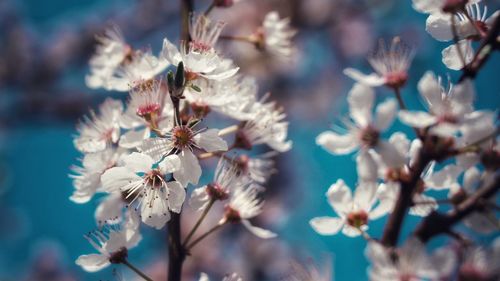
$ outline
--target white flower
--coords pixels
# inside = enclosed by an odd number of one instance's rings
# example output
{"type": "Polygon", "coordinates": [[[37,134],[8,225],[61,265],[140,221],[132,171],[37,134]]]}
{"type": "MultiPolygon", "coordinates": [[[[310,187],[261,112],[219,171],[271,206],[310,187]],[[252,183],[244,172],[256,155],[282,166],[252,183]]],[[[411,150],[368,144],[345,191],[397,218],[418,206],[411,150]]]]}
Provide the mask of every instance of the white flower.
{"type": "Polygon", "coordinates": [[[464,7],[467,3],[471,4],[473,3],[480,2],[480,0],[424,0],[413,0],[413,8],[418,11],[424,13],[433,13],[442,12],[443,10],[450,9],[455,10],[461,7],[464,7]]]}
{"type": "Polygon", "coordinates": [[[280,152],[285,152],[291,149],[292,141],[287,140],[288,130],[288,122],[284,121],[286,117],[282,107],[277,107],[275,102],[265,102],[269,96],[269,94],[263,97],[258,103],[255,103],[252,110],[254,115],[252,119],[245,122],[237,132],[235,142],[237,147],[247,149],[251,149],[253,145],[265,144],[269,146],[273,149],[280,152]]]}
{"type": "Polygon", "coordinates": [[[135,209],[140,211],[142,221],[147,224],[158,229],[162,228],[170,218],[170,211],[179,213],[185,198],[185,191],[182,185],[175,181],[166,182],[165,176],[179,170],[181,161],[177,155],[171,155],[164,158],[161,162],[156,165],[150,156],[135,152],[123,158],[124,167],[115,167],[107,171],[102,175],[101,179],[104,189],[109,192],[123,191],[128,195],[124,196],[132,202],[139,201],[135,209]]]}
{"type": "Polygon", "coordinates": [[[430,133],[441,136],[453,136],[468,123],[473,122],[479,118],[484,117],[486,113],[477,112],[473,112],[474,89],[470,80],[466,80],[457,85],[451,85],[449,90],[447,91],[441,86],[440,79],[435,76],[432,72],[426,72],[419,82],[418,87],[421,96],[425,102],[429,112],[401,110],[399,113],[399,117],[402,122],[410,126],[417,128],[425,128],[430,127],[430,133]]]}
{"type": "Polygon", "coordinates": [[[385,46],[384,41],[380,41],[379,46],[375,54],[367,60],[375,71],[375,73],[366,75],[353,68],[348,68],[344,70],[344,74],[358,82],[373,87],[384,85],[393,88],[400,88],[405,84],[408,78],[408,70],[413,59],[414,53],[412,49],[402,43],[399,37],[395,37],[389,47],[385,46]]]}
{"type": "Polygon", "coordinates": [[[184,186],[186,186],[190,183],[197,184],[202,172],[198,159],[193,153],[193,149],[198,148],[208,152],[225,151],[228,149],[227,144],[223,139],[219,137],[217,129],[212,129],[195,131],[193,128],[197,123],[189,125],[178,125],[174,127],[170,133],[167,133],[165,138],[154,138],[146,139],[139,148],[142,152],[148,155],[157,161],[175,151],[180,159],[181,165],[181,169],[174,171],[174,178],[184,186]]]}
{"type": "Polygon", "coordinates": [[[281,58],[289,58],[294,54],[295,50],[290,39],[296,34],[296,31],[290,27],[290,19],[286,18],[281,19],[276,11],[271,11],[266,15],[262,25],[257,31],[256,33],[251,36],[252,40],[256,42],[256,46],[261,49],[265,50],[271,54],[281,58]]]}
{"type": "Polygon", "coordinates": [[[109,225],[100,230],[93,231],[84,236],[89,242],[99,253],[97,254],[80,255],[76,261],[76,264],[80,266],[85,270],[89,272],[96,272],[108,266],[112,263],[121,263],[127,256],[128,250],[136,246],[142,238],[138,230],[138,221],[130,221],[122,227],[109,225]]]}
{"type": "MultiPolygon", "coordinates": [[[[481,182],[481,172],[475,167],[471,167],[464,172],[463,179],[463,183],[461,186],[457,181],[458,175],[456,176],[455,181],[450,187],[448,197],[454,205],[460,204],[470,196],[475,193],[481,182]]],[[[474,212],[463,219],[463,223],[468,227],[480,233],[486,234],[491,233],[500,229],[500,221],[497,217],[494,211],[488,208],[484,208],[483,210],[474,212]]],[[[492,198],[492,202],[494,203],[496,199],[492,198]]]]}
{"type": "Polygon", "coordinates": [[[283,279],[281,280],[286,281],[332,281],[332,269],[330,265],[332,259],[328,258],[324,261],[323,271],[315,264],[310,262],[306,263],[302,263],[297,261],[291,261],[291,273],[283,279]]]}
{"type": "MultiPolygon", "coordinates": [[[[222,280],[223,281],[243,281],[243,280],[237,273],[233,273],[225,276],[222,280]]],[[[201,273],[199,280],[200,281],[210,281],[210,280],[207,274],[205,273],[201,273]]]]}
{"type": "Polygon", "coordinates": [[[456,22],[456,34],[459,39],[474,39],[479,35],[476,27],[480,29],[483,32],[487,33],[494,20],[500,13],[498,11],[488,18],[487,17],[487,7],[485,6],[483,11],[481,11],[481,6],[477,3],[471,3],[466,5],[466,13],[472,18],[476,26],[475,28],[464,13],[458,13],[454,14],[439,12],[430,14],[426,22],[426,31],[438,41],[453,41],[452,22],[451,16],[455,16],[456,22]]]}
{"type": "Polygon", "coordinates": [[[191,44],[194,49],[201,51],[211,51],[213,50],[223,28],[225,27],[226,23],[218,21],[214,24],[209,18],[203,15],[195,17],[191,17],[189,29],[191,44]]]}
{"type": "Polygon", "coordinates": [[[492,249],[488,249],[477,247],[468,248],[463,255],[464,259],[458,270],[458,280],[474,280],[481,281],[496,280],[500,274],[500,237],[494,240],[492,249]]]}
{"type": "Polygon", "coordinates": [[[250,119],[254,116],[252,109],[256,102],[257,88],[255,80],[250,78],[241,79],[236,75],[223,81],[207,80],[192,81],[198,87],[203,90],[200,92],[194,90],[190,87],[185,88],[184,93],[185,98],[190,104],[193,110],[200,109],[212,110],[229,117],[241,121],[250,119]]]}
{"type": "Polygon", "coordinates": [[[238,157],[234,160],[239,169],[240,173],[258,183],[264,183],[277,171],[275,168],[275,162],[271,159],[279,153],[275,151],[271,151],[263,154],[250,157],[247,155],[243,154],[238,157]]]}
{"type": "Polygon", "coordinates": [[[453,44],[445,48],[442,52],[442,60],[443,64],[450,69],[455,70],[461,70],[464,66],[460,57],[460,53],[457,49],[457,45],[460,49],[465,63],[466,64],[470,63],[473,59],[474,55],[474,51],[471,44],[470,40],[460,40],[457,44],[453,44]]]}
{"type": "Polygon", "coordinates": [[[120,67],[120,65],[128,63],[128,61],[132,59],[133,51],[131,47],[125,42],[121,33],[117,26],[106,30],[104,36],[96,36],[99,43],[96,50],[96,54],[92,56],[89,62],[91,68],[90,70],[90,74],[85,77],[87,86],[91,88],[99,88],[104,86],[106,79],[120,67]]]}
{"type": "Polygon", "coordinates": [[[225,208],[225,215],[224,219],[230,222],[238,223],[241,222],[250,232],[259,237],[265,239],[273,238],[277,236],[276,234],[268,230],[252,225],[249,219],[253,218],[262,213],[263,209],[264,201],[260,198],[259,193],[262,189],[262,187],[255,185],[245,186],[239,185],[230,196],[229,202],[225,208]]]}
{"type": "Polygon", "coordinates": [[[102,42],[97,50],[97,54],[90,60],[91,70],[91,74],[86,77],[86,83],[89,88],[103,88],[107,90],[113,90],[125,92],[130,89],[134,82],[141,80],[148,80],[153,78],[158,74],[165,70],[169,65],[168,61],[161,57],[157,58],[148,51],[133,50],[130,46],[125,43],[121,34],[117,29],[112,30],[108,30],[105,37],[97,38],[102,42]]]}
{"type": "Polygon", "coordinates": [[[386,208],[381,204],[374,208],[377,199],[376,195],[377,191],[377,184],[374,182],[361,182],[357,187],[353,196],[350,189],[341,178],[328,189],[326,195],[330,205],[339,217],[317,217],[310,220],[310,224],[316,232],[322,235],[332,235],[336,234],[342,229],[343,234],[352,237],[359,236],[361,232],[367,230],[369,220],[373,220],[381,217],[387,212],[386,208]]]}
{"type": "Polygon", "coordinates": [[[316,139],[316,143],[328,151],[333,154],[348,154],[361,147],[364,151],[373,148],[382,158],[388,164],[394,162],[399,163],[405,160],[395,156],[399,155],[395,151],[395,147],[380,138],[381,133],[387,129],[393,122],[397,109],[397,102],[393,99],[389,99],[378,105],[374,117],[372,117],[372,110],[375,96],[373,89],[363,84],[356,83],[348,94],[349,113],[353,123],[346,121],[347,133],[342,135],[336,133],[331,131],[321,133],[316,139]]]}
{"type": "Polygon", "coordinates": [[[370,280],[375,281],[391,281],[410,280],[415,281],[422,280],[439,280],[436,278],[440,277],[440,271],[436,270],[442,265],[447,264],[448,259],[429,257],[425,251],[425,247],[417,238],[410,238],[402,247],[396,250],[387,249],[377,242],[369,242],[367,248],[366,255],[371,262],[371,267],[369,271],[370,280]]]}
{"type": "MultiPolygon", "coordinates": [[[[196,32],[198,38],[202,41],[184,42],[181,43],[181,51],[166,38],[164,39],[162,53],[161,57],[167,60],[172,64],[177,66],[181,62],[183,62],[186,74],[185,76],[188,81],[192,81],[201,77],[206,79],[219,81],[224,80],[234,75],[238,72],[239,68],[233,66],[231,61],[220,57],[212,46],[217,39],[223,25],[218,24],[214,27],[210,24],[208,17],[198,21],[204,30],[190,32],[196,32]]],[[[199,27],[196,24],[195,28],[199,27]]]]}
{"type": "Polygon", "coordinates": [[[90,112],[90,116],[84,116],[84,119],[76,126],[79,134],[74,140],[75,147],[80,151],[84,153],[91,153],[104,150],[109,147],[109,145],[117,142],[120,136],[120,128],[118,122],[123,110],[123,105],[120,101],[107,98],[99,108],[99,116],[93,111],[90,112]]]}
{"type": "Polygon", "coordinates": [[[213,182],[207,185],[195,189],[192,194],[190,200],[190,206],[198,211],[203,211],[211,200],[224,200],[228,198],[234,189],[235,189],[239,186],[245,187],[249,186],[252,182],[250,178],[241,175],[238,167],[235,162],[226,160],[222,157],[219,161],[215,171],[213,182]]]}
{"type": "Polygon", "coordinates": [[[123,134],[119,142],[119,146],[127,148],[134,148],[140,145],[144,139],[149,138],[151,133],[152,129],[165,133],[171,129],[174,123],[173,118],[174,112],[170,97],[166,89],[162,86],[162,82],[158,80],[150,80],[146,81],[141,81],[130,91],[130,98],[127,109],[120,119],[120,127],[130,130],[123,134]]]}
{"type": "Polygon", "coordinates": [[[75,190],[70,198],[70,200],[76,203],[85,203],[89,201],[95,193],[101,186],[101,182],[100,177],[106,170],[116,165],[120,157],[124,151],[111,148],[106,149],[106,150],[94,153],[85,154],[82,160],[82,167],[74,166],[72,168],[72,172],[75,173],[69,176],[73,179],[73,183],[75,190]]]}
{"type": "MultiPolygon", "coordinates": [[[[123,210],[127,207],[127,203],[125,200],[124,195],[121,191],[117,191],[109,194],[101,200],[95,211],[94,216],[97,223],[100,227],[104,224],[111,224],[120,223],[123,218],[123,210]]],[[[127,208],[127,216],[136,212],[131,212],[127,208]]]]}

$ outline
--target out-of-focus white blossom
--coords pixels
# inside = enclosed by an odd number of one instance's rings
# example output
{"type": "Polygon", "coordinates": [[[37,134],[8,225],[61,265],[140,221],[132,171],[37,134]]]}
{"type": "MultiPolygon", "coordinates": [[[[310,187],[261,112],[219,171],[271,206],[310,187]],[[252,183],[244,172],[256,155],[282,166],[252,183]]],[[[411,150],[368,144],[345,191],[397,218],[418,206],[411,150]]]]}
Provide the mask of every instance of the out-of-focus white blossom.
{"type": "Polygon", "coordinates": [[[139,222],[136,218],[131,217],[131,220],[126,223],[122,226],[118,226],[108,225],[101,230],[95,230],[84,236],[89,242],[99,253],[95,254],[82,255],[76,260],[76,264],[80,266],[85,270],[89,272],[96,272],[108,266],[112,263],[119,263],[127,257],[128,250],[136,246],[142,238],[138,230],[139,222]]]}
{"type": "Polygon", "coordinates": [[[399,88],[405,85],[408,78],[408,70],[414,57],[414,53],[412,49],[401,42],[398,36],[392,40],[392,41],[390,46],[386,46],[383,40],[381,40],[378,48],[374,55],[369,58],[368,60],[375,72],[368,75],[366,75],[357,70],[352,68],[346,68],[343,73],[350,77],[356,81],[363,84],[374,87],[385,85],[392,88],[399,88]]]}
{"type": "Polygon", "coordinates": [[[366,255],[371,262],[371,267],[369,271],[370,280],[375,281],[390,281],[413,280],[411,281],[438,280],[443,276],[448,276],[449,272],[453,269],[453,263],[450,263],[453,259],[451,252],[441,253],[430,257],[425,250],[425,246],[417,238],[409,238],[402,247],[395,250],[386,248],[377,242],[373,241],[368,243],[366,255]]]}
{"type": "Polygon", "coordinates": [[[99,108],[99,114],[97,114],[93,111],[90,112],[90,116],[85,116],[83,120],[78,124],[77,128],[79,135],[75,137],[74,142],[75,147],[80,151],[86,153],[92,153],[104,150],[112,144],[117,142],[120,136],[120,130],[118,122],[123,110],[123,105],[120,101],[107,98],[99,108]]]}
{"type": "Polygon", "coordinates": [[[342,233],[351,237],[359,236],[363,232],[367,230],[369,220],[373,220],[379,218],[384,215],[389,211],[381,201],[376,207],[377,197],[377,184],[373,182],[362,182],[357,186],[353,195],[349,187],[345,184],[343,180],[339,178],[328,190],[326,194],[329,203],[333,210],[337,213],[338,217],[317,217],[310,220],[310,224],[317,233],[324,235],[332,235],[337,234],[342,228],[342,233]]]}
{"type": "Polygon", "coordinates": [[[231,222],[240,223],[252,233],[260,238],[267,239],[276,237],[276,234],[268,230],[252,225],[249,219],[253,218],[261,214],[263,210],[264,200],[260,198],[259,193],[262,189],[261,187],[256,185],[244,186],[239,185],[231,195],[228,203],[225,208],[225,219],[231,222]]]}
{"type": "MultiPolygon", "coordinates": [[[[243,281],[243,279],[236,273],[232,273],[227,275],[221,280],[224,281],[243,281]]],[[[200,281],[210,281],[209,277],[208,276],[206,273],[201,273],[199,280],[200,281]]]]}
{"type": "Polygon", "coordinates": [[[255,41],[258,48],[262,49],[279,58],[289,58],[294,54],[295,50],[291,41],[292,37],[296,34],[296,31],[290,27],[290,19],[286,18],[280,19],[279,14],[275,11],[271,11],[266,15],[262,25],[251,37],[253,41],[255,41]]]}
{"type": "Polygon", "coordinates": [[[396,152],[394,147],[386,141],[380,139],[380,135],[391,125],[397,112],[397,102],[393,99],[389,99],[378,105],[373,117],[372,111],[375,97],[373,89],[368,86],[356,83],[348,94],[349,112],[352,122],[349,120],[344,122],[348,132],[342,135],[335,132],[331,131],[321,133],[316,139],[316,143],[328,151],[333,154],[348,154],[359,148],[363,150],[374,149],[388,165],[396,165],[400,163],[404,163],[404,159],[396,152]]]}

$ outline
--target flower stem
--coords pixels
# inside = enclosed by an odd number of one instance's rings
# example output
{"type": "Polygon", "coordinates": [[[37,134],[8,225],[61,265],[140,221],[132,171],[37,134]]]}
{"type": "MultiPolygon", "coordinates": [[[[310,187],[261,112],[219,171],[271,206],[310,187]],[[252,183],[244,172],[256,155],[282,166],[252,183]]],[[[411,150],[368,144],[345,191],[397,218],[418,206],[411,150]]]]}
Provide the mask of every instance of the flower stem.
{"type": "Polygon", "coordinates": [[[150,281],[154,281],[144,273],[137,268],[125,259],[122,262],[122,264],[126,265],[129,268],[144,279],[145,280],[150,281]]]}
{"type": "Polygon", "coordinates": [[[406,106],[402,98],[400,89],[399,87],[395,87],[394,89],[395,95],[397,99],[400,109],[406,110],[406,106]]]}
{"type": "Polygon", "coordinates": [[[201,235],[188,245],[187,245],[186,249],[189,250],[193,248],[193,247],[204,239],[208,236],[213,233],[217,230],[219,229],[227,223],[227,220],[223,219],[216,225],[210,229],[206,232],[201,235]]]}
{"type": "Polygon", "coordinates": [[[239,127],[239,125],[235,124],[237,125],[234,125],[224,128],[220,130],[219,131],[218,136],[224,136],[232,133],[238,131],[239,127]]]}
{"type": "Polygon", "coordinates": [[[208,204],[203,211],[203,212],[196,223],[187,236],[184,242],[183,243],[183,247],[184,247],[188,244],[192,237],[203,221],[216,200],[212,198],[211,198],[208,204]]]}
{"type": "Polygon", "coordinates": [[[255,44],[254,40],[250,39],[252,38],[248,36],[234,36],[226,35],[222,35],[218,38],[224,40],[240,41],[245,42],[247,42],[253,44],[255,44]]]}

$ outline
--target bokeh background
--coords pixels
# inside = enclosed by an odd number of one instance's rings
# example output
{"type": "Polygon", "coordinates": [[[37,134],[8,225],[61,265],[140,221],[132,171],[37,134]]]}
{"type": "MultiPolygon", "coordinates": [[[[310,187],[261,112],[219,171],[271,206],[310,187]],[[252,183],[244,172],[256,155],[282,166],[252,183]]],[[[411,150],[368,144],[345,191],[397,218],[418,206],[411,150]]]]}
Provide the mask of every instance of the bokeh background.
{"type": "MultiPolygon", "coordinates": [[[[292,258],[333,268],[335,280],[366,280],[367,263],[363,254],[365,242],[362,238],[351,239],[341,235],[329,237],[319,236],[309,227],[308,220],[315,216],[334,214],[323,196],[331,183],[342,177],[351,187],[357,182],[353,156],[335,157],[315,145],[315,136],[331,126],[340,115],[346,112],[345,96],[353,82],[342,74],[342,69],[351,66],[370,71],[366,58],[374,49],[379,38],[389,39],[396,35],[417,51],[410,73],[410,80],[402,95],[411,107],[421,107],[415,86],[423,73],[430,68],[442,76],[450,75],[455,81],[458,73],[449,73],[441,62],[441,50],[447,45],[435,41],[425,31],[425,16],[414,11],[409,0],[243,0],[231,9],[215,9],[212,16],[229,22],[224,34],[245,34],[251,32],[269,11],[275,9],[292,20],[292,24],[298,31],[295,41],[299,52],[291,62],[282,62],[271,59],[240,43],[222,43],[220,47],[225,54],[235,59],[243,73],[257,77],[261,86],[261,94],[270,91],[288,113],[290,122],[289,138],[295,143],[293,149],[277,158],[279,173],[274,176],[268,186],[266,210],[258,222],[281,234],[278,240],[263,241],[253,237],[239,227],[230,227],[197,249],[186,265],[186,280],[196,280],[200,271],[208,272],[215,280],[229,271],[241,272],[249,280],[280,280],[285,276],[292,258]]],[[[73,147],[72,140],[78,118],[109,96],[125,100],[127,95],[91,90],[85,87],[84,76],[88,71],[87,61],[95,46],[94,35],[100,33],[111,24],[118,25],[132,46],[158,51],[165,36],[175,40],[179,35],[179,9],[177,0],[0,0],[0,280],[45,280],[49,281],[76,280],[135,280],[127,269],[118,267],[93,274],[83,272],[74,262],[79,255],[93,251],[82,235],[95,227],[93,212],[99,199],[82,206],[72,203],[68,198],[72,192],[72,184],[68,174],[80,155],[73,147]]],[[[139,247],[131,251],[131,260],[160,281],[165,275],[166,230],[156,231],[143,228],[144,238],[139,247]]],[[[500,105],[500,86],[498,82],[499,56],[495,55],[477,78],[477,107],[495,109],[500,105]]],[[[370,233],[376,237],[380,232],[385,219],[372,223],[370,233]]],[[[194,0],[198,11],[202,11],[209,5],[209,0],[194,0]]],[[[377,89],[378,97],[383,99],[392,95],[386,89],[377,89]]],[[[416,220],[408,219],[404,228],[407,234],[416,220]]],[[[493,1],[484,1],[493,9],[500,3],[493,1]]],[[[400,124],[395,123],[393,130],[406,130],[400,124]]],[[[209,172],[201,182],[207,182],[213,176],[209,172]]],[[[212,125],[217,126],[219,120],[213,119],[212,125]]]]}

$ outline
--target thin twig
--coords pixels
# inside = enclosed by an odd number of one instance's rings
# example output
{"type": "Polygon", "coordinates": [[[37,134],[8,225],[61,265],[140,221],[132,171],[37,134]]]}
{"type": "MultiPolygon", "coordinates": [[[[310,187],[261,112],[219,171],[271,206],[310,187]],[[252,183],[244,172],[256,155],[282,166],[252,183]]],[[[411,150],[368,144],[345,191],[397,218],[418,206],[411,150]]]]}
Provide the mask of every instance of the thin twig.
{"type": "Polygon", "coordinates": [[[194,247],[197,244],[214,232],[219,229],[227,223],[227,220],[222,220],[217,224],[206,232],[201,235],[188,245],[186,248],[188,251],[194,247]]]}
{"type": "Polygon", "coordinates": [[[211,198],[208,204],[203,211],[196,223],[191,230],[183,243],[183,247],[186,247],[192,237],[203,221],[216,200],[212,198],[211,198]]]}
{"type": "Polygon", "coordinates": [[[129,268],[144,279],[144,280],[149,281],[154,281],[144,273],[137,268],[125,259],[124,260],[120,262],[129,268]]]}

